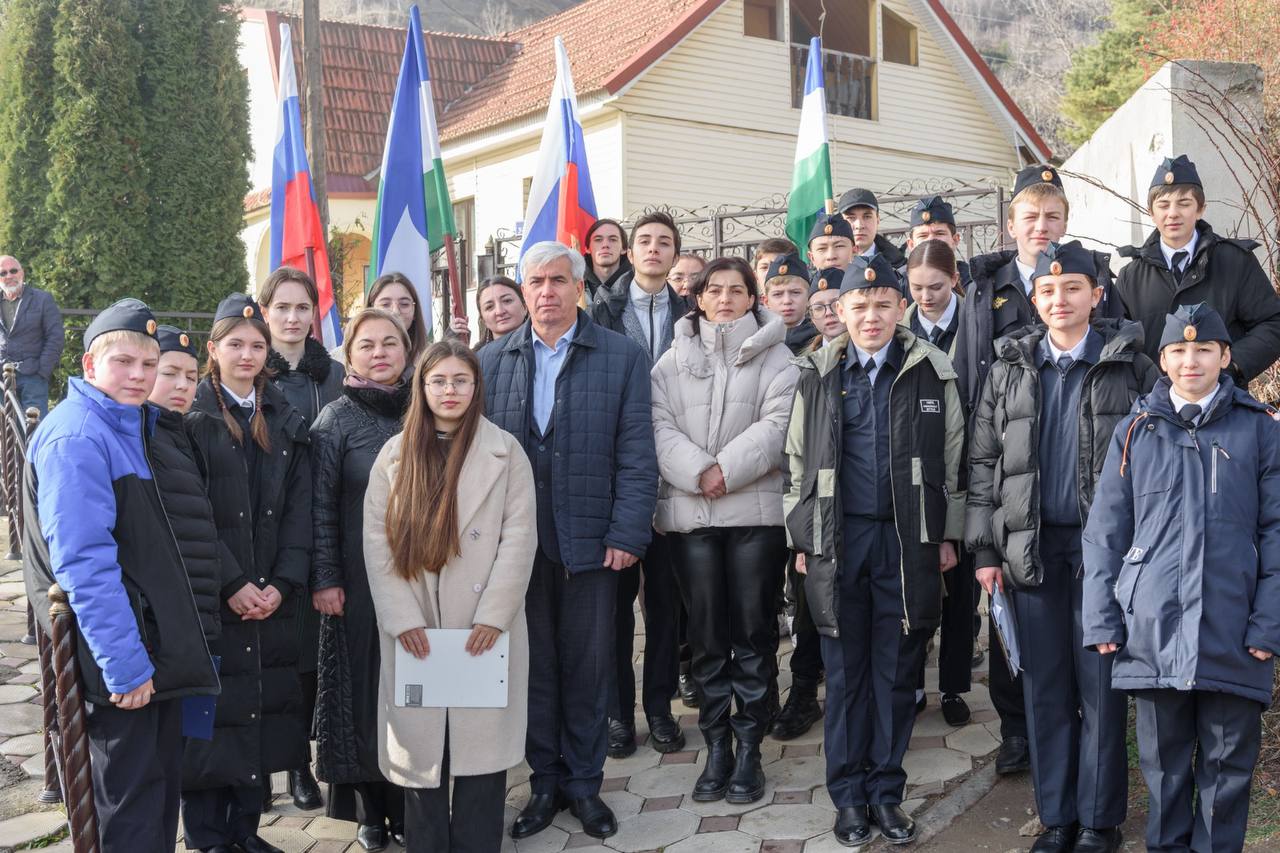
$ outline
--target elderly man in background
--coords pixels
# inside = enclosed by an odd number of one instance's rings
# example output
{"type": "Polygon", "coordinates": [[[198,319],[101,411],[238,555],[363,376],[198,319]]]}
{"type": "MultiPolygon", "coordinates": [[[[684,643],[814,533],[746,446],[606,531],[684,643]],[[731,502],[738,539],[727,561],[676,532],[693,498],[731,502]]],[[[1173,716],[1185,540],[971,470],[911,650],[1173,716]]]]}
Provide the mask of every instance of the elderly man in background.
{"type": "Polygon", "coordinates": [[[12,255],[0,256],[0,362],[17,364],[17,391],[23,410],[34,407],[44,416],[48,410],[49,383],[64,347],[64,333],[61,314],[51,293],[26,285],[24,268],[12,255]]]}

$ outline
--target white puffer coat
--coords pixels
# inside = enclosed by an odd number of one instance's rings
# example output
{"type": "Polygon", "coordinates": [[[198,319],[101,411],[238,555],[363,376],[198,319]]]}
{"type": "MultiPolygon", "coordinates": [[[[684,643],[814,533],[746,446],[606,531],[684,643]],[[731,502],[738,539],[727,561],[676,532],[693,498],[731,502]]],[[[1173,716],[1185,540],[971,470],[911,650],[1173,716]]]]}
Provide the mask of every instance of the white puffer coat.
{"type": "Polygon", "coordinates": [[[784,481],[781,466],[783,445],[798,371],[785,344],[785,326],[779,317],[762,309],[760,322],[750,313],[732,323],[715,324],[702,319],[696,332],[690,317],[676,323],[673,344],[651,371],[655,438],[661,479],[654,527],[661,533],[686,532],[705,527],[782,526],[784,481]],[[727,494],[714,500],[701,496],[698,486],[700,473],[718,463],[725,479],[727,494]]]}

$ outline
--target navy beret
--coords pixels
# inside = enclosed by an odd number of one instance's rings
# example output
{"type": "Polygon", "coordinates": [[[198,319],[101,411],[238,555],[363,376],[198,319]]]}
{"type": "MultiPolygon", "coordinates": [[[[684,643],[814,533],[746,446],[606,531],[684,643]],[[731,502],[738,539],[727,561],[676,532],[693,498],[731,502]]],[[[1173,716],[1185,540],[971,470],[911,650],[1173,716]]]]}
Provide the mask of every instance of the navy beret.
{"type": "Polygon", "coordinates": [[[774,258],[764,276],[762,284],[767,284],[771,279],[784,276],[793,276],[807,281],[809,277],[809,267],[796,253],[787,253],[774,258]]]}
{"type": "Polygon", "coordinates": [[[1033,284],[1039,277],[1051,275],[1083,274],[1096,283],[1097,273],[1097,265],[1092,252],[1084,248],[1079,241],[1074,240],[1060,244],[1050,243],[1047,249],[1039,253],[1032,279],[1033,284]]]}
{"type": "Polygon", "coordinates": [[[183,352],[193,357],[198,358],[196,347],[190,335],[174,326],[168,325],[159,325],[156,336],[159,342],[161,353],[174,352],[183,352]]]}
{"type": "Polygon", "coordinates": [[[883,254],[878,253],[869,259],[861,254],[855,257],[845,272],[840,289],[841,295],[852,290],[886,287],[901,291],[901,283],[892,265],[883,254]]]}
{"type": "Polygon", "coordinates": [[[243,293],[233,293],[222,300],[217,307],[214,319],[215,323],[228,318],[235,318],[254,319],[265,322],[259,306],[251,297],[243,293]]]}
{"type": "Polygon", "coordinates": [[[853,241],[853,234],[851,226],[844,217],[838,214],[820,214],[817,219],[809,235],[808,240],[810,242],[819,237],[827,236],[836,237],[843,237],[853,241]]]}
{"type": "Polygon", "coordinates": [[[1174,184],[1188,184],[1198,186],[1203,186],[1194,163],[1184,154],[1171,159],[1165,157],[1162,163],[1156,170],[1151,183],[1150,188],[1161,187],[1174,184]]]}
{"type": "Polygon", "coordinates": [[[1175,313],[1167,315],[1159,346],[1161,350],[1174,343],[1216,341],[1227,345],[1231,344],[1231,337],[1223,319],[1214,309],[1203,303],[1179,306],[1175,313]]]}
{"type": "Polygon", "coordinates": [[[1063,185],[1056,169],[1051,166],[1043,164],[1038,164],[1021,169],[1017,174],[1011,198],[1016,198],[1022,191],[1031,186],[1041,184],[1051,184],[1062,190],[1063,185]]]}
{"type": "Polygon", "coordinates": [[[115,331],[130,331],[140,333],[154,338],[157,330],[157,321],[148,306],[136,298],[129,297],[117,301],[97,315],[90,323],[83,336],[83,342],[85,350],[89,349],[94,339],[105,333],[115,331]]]}

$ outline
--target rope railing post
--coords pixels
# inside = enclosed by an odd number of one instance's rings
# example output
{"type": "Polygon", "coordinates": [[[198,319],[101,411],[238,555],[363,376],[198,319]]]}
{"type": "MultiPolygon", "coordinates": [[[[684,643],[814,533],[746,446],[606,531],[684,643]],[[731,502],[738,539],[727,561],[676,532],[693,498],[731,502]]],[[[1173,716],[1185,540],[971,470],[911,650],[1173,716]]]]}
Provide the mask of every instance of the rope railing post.
{"type": "Polygon", "coordinates": [[[3,422],[0,426],[0,457],[3,461],[3,476],[4,508],[9,521],[8,528],[9,550],[4,559],[13,560],[20,559],[19,517],[20,485],[19,431],[25,426],[10,408],[9,399],[11,395],[16,396],[16,365],[9,361],[3,365],[3,422]]]}
{"type": "Polygon", "coordinates": [[[44,788],[37,797],[37,801],[43,803],[55,803],[62,800],[60,769],[57,760],[56,744],[59,737],[57,716],[56,683],[50,638],[37,626],[36,631],[41,677],[41,686],[43,713],[44,788]]]}
{"type": "Polygon", "coordinates": [[[74,853],[99,853],[99,832],[93,794],[86,710],[80,683],[76,653],[76,631],[73,614],[65,592],[55,583],[49,590],[53,661],[56,677],[56,696],[59,739],[61,750],[65,799],[74,853]]]}

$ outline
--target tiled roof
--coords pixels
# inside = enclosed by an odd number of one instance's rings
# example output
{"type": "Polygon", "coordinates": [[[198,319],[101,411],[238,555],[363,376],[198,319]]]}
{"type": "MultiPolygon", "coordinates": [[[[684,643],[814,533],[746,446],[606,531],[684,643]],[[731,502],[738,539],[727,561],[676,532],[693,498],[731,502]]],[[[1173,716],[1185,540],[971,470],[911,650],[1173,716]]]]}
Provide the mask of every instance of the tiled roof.
{"type": "Polygon", "coordinates": [[[442,141],[485,129],[545,109],[555,73],[554,37],[559,34],[564,40],[579,98],[603,89],[615,93],[723,2],[719,0],[586,0],[555,15],[503,35],[503,40],[520,45],[511,58],[458,100],[450,103],[439,120],[442,141]],[[643,60],[625,80],[619,75],[636,65],[638,60],[643,60]]]}

